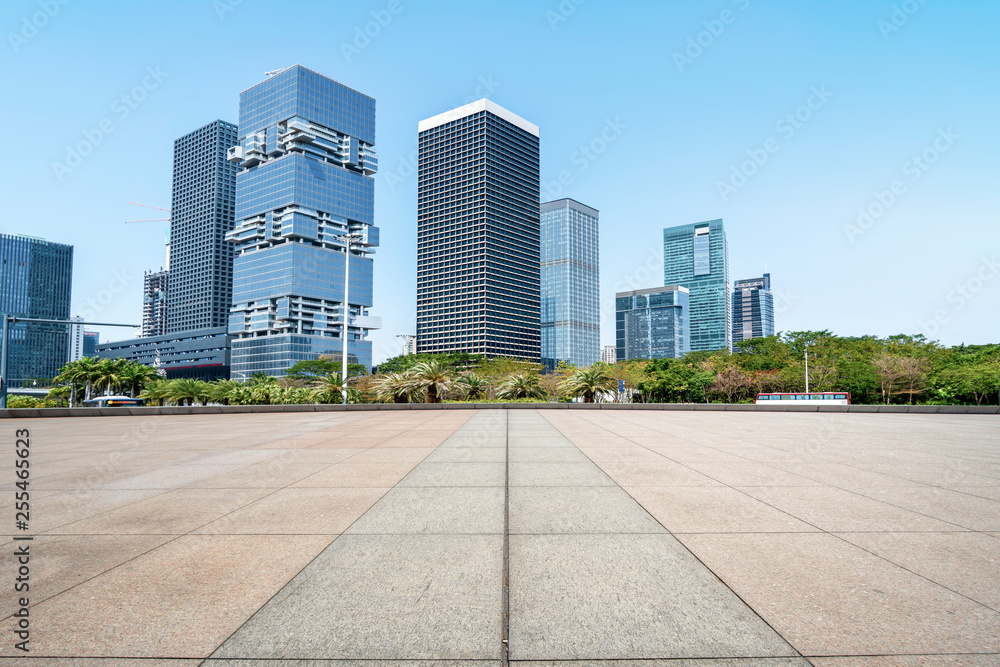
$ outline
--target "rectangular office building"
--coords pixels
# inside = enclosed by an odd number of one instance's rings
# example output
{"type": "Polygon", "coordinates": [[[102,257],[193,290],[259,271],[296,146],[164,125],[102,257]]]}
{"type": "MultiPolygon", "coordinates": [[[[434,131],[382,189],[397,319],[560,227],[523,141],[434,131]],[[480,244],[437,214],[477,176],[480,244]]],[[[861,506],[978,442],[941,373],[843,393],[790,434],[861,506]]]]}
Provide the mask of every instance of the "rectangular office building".
{"type": "Polygon", "coordinates": [[[541,204],[541,338],[542,362],[547,370],[553,370],[561,360],[573,366],[586,367],[598,362],[600,321],[599,304],[599,211],[567,198],[541,204]]]}
{"type": "MultiPolygon", "coordinates": [[[[0,313],[17,317],[69,320],[72,280],[73,246],[46,241],[40,238],[0,233],[0,313]]],[[[7,376],[4,380],[8,387],[18,387],[28,380],[54,378],[70,356],[70,325],[20,322],[9,326],[7,345],[7,376]]]]}
{"type": "Polygon", "coordinates": [[[732,350],[731,305],[729,295],[729,269],[728,246],[722,219],[704,222],[668,228],[663,231],[664,257],[664,283],[668,285],[682,285],[690,290],[690,350],[697,351],[732,350]]]}
{"type": "Polygon", "coordinates": [[[258,372],[281,377],[294,362],[327,356],[340,361],[346,336],[349,361],[371,367],[372,351],[368,331],[380,327],[380,320],[367,314],[372,304],[373,250],[379,243],[378,228],[374,226],[374,175],[378,169],[375,147],[375,100],[298,64],[273,75],[240,94],[239,144],[230,150],[229,159],[239,166],[236,193],[236,226],[227,238],[236,245],[233,279],[233,302],[229,322],[233,379],[245,379],[258,372]],[[349,247],[349,295],[345,302],[345,272],[349,247]]]}
{"type": "Polygon", "coordinates": [[[540,361],[540,324],[539,127],[492,102],[484,99],[420,122],[418,152],[417,259],[417,352],[422,353],[462,352],[540,361]]]}
{"type": "Polygon", "coordinates": [[[181,333],[131,339],[95,345],[95,355],[102,359],[122,358],[156,368],[168,379],[187,378],[208,381],[230,378],[231,347],[230,338],[224,326],[210,329],[194,330],[181,333]]]}
{"type": "Polygon", "coordinates": [[[760,278],[735,281],[732,296],[733,328],[732,336],[734,343],[757,338],[773,336],[775,332],[773,297],[770,282],[770,275],[766,273],[760,278]]]}
{"type": "Polygon", "coordinates": [[[232,297],[233,246],[225,240],[234,225],[236,166],[227,160],[228,150],[237,143],[237,126],[221,120],[217,120],[176,140],[174,146],[173,182],[169,252],[169,290],[166,272],[156,272],[152,290],[164,289],[162,294],[154,297],[154,303],[144,302],[143,335],[150,336],[226,326],[232,297]],[[165,314],[159,315],[157,298],[166,298],[165,314]]]}
{"type": "Polygon", "coordinates": [[[690,351],[689,292],[687,288],[676,285],[616,293],[616,325],[617,361],[640,359],[680,358],[690,351]]]}

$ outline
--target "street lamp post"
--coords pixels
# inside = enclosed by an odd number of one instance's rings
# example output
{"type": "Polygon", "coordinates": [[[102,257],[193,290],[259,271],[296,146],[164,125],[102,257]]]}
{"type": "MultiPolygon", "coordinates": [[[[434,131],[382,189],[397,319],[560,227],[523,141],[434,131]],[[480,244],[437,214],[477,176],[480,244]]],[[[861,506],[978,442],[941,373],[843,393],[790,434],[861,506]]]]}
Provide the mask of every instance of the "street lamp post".
{"type": "Polygon", "coordinates": [[[348,357],[349,315],[349,267],[352,243],[361,241],[364,238],[359,234],[347,233],[337,237],[345,243],[345,276],[343,310],[343,332],[342,375],[341,379],[342,387],[342,404],[346,405],[348,397],[347,387],[348,357]]]}
{"type": "Polygon", "coordinates": [[[809,391],[809,383],[808,360],[808,346],[805,346],[805,353],[804,351],[805,359],[805,383],[806,387],[805,390],[808,395],[809,391]]]}

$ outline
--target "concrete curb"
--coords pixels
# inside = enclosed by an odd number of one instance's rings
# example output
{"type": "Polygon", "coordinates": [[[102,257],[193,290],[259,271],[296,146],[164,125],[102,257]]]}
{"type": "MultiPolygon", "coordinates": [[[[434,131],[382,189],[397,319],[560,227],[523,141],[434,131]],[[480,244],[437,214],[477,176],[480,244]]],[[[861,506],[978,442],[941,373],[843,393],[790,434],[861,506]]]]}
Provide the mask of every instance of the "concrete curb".
{"type": "Polygon", "coordinates": [[[925,405],[911,406],[857,405],[765,405],[743,404],[631,404],[533,403],[418,404],[303,405],[209,406],[131,407],[103,408],[25,408],[0,410],[0,419],[9,418],[14,419],[117,416],[149,416],[227,414],[410,410],[556,409],[615,410],[706,411],[721,412],[774,412],[916,414],[950,414],[995,415],[1000,413],[999,406],[951,406],[925,405]]]}

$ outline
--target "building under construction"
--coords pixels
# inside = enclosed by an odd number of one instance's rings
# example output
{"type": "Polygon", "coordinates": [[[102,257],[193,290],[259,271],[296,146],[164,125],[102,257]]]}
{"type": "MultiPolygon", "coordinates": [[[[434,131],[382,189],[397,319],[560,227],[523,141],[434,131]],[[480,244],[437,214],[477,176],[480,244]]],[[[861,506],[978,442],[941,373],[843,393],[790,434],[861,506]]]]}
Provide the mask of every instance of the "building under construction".
{"type": "Polygon", "coordinates": [[[167,298],[169,270],[162,269],[157,272],[148,271],[144,273],[143,311],[141,336],[145,337],[160,336],[166,334],[167,318],[167,298]]]}

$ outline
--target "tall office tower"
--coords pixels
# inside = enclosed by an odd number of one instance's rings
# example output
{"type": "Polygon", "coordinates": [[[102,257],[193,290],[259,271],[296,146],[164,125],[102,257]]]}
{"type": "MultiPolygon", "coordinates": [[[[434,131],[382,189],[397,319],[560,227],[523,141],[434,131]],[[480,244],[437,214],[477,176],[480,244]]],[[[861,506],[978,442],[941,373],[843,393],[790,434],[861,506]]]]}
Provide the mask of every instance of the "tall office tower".
{"type": "Polygon", "coordinates": [[[688,288],[674,285],[626,292],[616,294],[616,324],[617,360],[673,358],[680,358],[690,351],[690,297],[688,288]]]}
{"type": "Polygon", "coordinates": [[[598,211],[568,198],[540,204],[541,242],[541,340],[542,362],[547,370],[553,370],[561,360],[571,365],[586,367],[598,362],[600,317],[599,310],[599,248],[598,211]]]}
{"type": "Polygon", "coordinates": [[[143,309],[141,336],[147,337],[163,335],[167,333],[167,319],[168,287],[169,271],[162,270],[157,272],[148,271],[144,273],[143,309]]]}
{"type": "Polygon", "coordinates": [[[232,377],[244,380],[256,371],[280,377],[296,361],[327,355],[340,361],[346,327],[349,361],[372,366],[372,348],[367,331],[380,328],[380,319],[368,316],[373,290],[373,248],[378,245],[378,228],[374,226],[374,175],[378,169],[375,142],[375,100],[297,64],[273,75],[240,94],[239,144],[230,150],[230,159],[242,167],[237,176],[236,225],[228,237],[236,246],[233,280],[233,302],[229,323],[232,345],[232,377]],[[344,303],[346,249],[345,233],[359,237],[350,244],[348,304],[344,303]]]}
{"type": "MultiPolygon", "coordinates": [[[[170,288],[167,293],[166,330],[159,333],[171,333],[225,326],[228,320],[232,289],[233,247],[224,238],[233,229],[237,166],[227,161],[227,150],[237,143],[237,127],[219,119],[175,141],[169,253],[170,288]]],[[[143,335],[157,335],[146,332],[144,318],[143,335]]]]}
{"type": "Polygon", "coordinates": [[[614,364],[617,360],[617,349],[615,345],[607,345],[602,348],[601,353],[601,362],[609,364],[614,364]]]}
{"type": "Polygon", "coordinates": [[[417,349],[419,353],[457,352],[540,360],[539,135],[538,127],[485,98],[418,123],[417,286],[417,349]]]}
{"type": "Polygon", "coordinates": [[[67,362],[71,362],[79,359],[84,356],[84,330],[82,317],[77,316],[70,319],[74,322],[79,322],[79,324],[73,324],[69,326],[67,353],[67,362]]]}
{"type": "Polygon", "coordinates": [[[729,296],[729,265],[728,250],[722,219],[663,229],[664,255],[664,284],[669,285],[680,285],[690,289],[690,323],[691,335],[690,350],[697,351],[731,350],[731,306],[729,296]]]}
{"type": "MultiPolygon", "coordinates": [[[[21,235],[0,234],[0,313],[19,317],[68,320],[70,315],[73,250],[72,246],[21,235]]],[[[4,380],[7,386],[18,387],[25,380],[41,378],[52,379],[68,359],[69,335],[71,327],[67,325],[20,322],[9,326],[7,345],[7,376],[4,380]]]]}
{"type": "Polygon", "coordinates": [[[733,343],[762,337],[773,336],[775,332],[773,298],[770,283],[770,275],[766,273],[760,278],[735,281],[732,296],[733,328],[733,343]]]}

